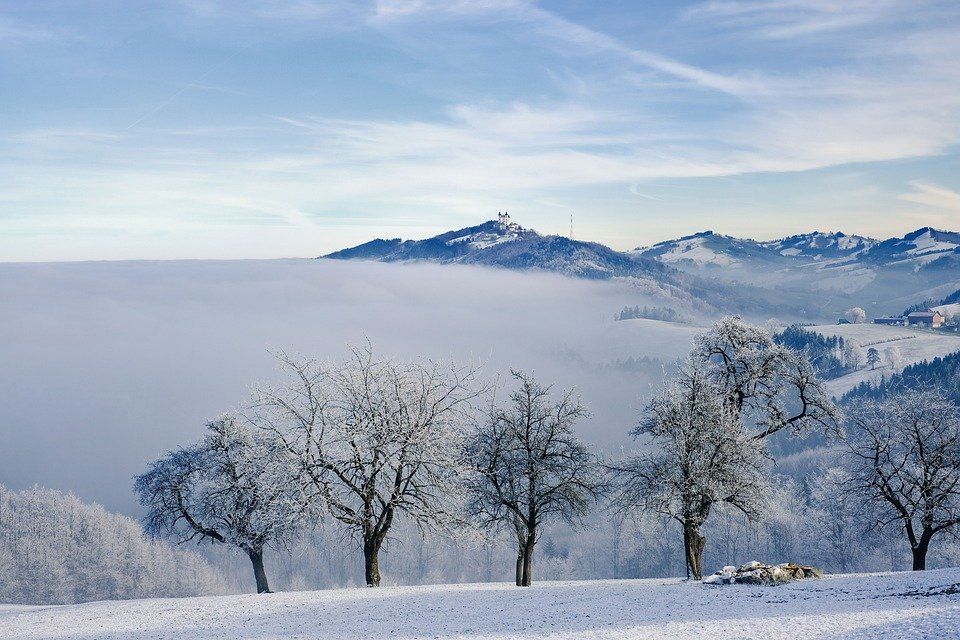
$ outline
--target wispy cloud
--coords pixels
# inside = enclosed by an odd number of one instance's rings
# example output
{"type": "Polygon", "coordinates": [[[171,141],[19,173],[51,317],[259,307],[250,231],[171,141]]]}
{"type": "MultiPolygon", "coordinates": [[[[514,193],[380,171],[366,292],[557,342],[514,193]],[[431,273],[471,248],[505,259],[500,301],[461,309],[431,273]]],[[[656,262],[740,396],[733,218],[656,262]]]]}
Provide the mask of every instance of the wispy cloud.
{"type": "MultiPolygon", "coordinates": [[[[175,234],[225,226],[287,228],[299,241],[333,249],[338,242],[322,234],[331,220],[376,220],[378,225],[446,227],[518,203],[545,221],[573,202],[585,203],[613,229],[644,205],[643,212],[734,175],[745,189],[771,175],[955,154],[960,135],[959,11],[937,2],[917,3],[910,20],[901,19],[910,8],[904,1],[719,0],[649,17],[622,4],[574,14],[568,6],[519,0],[262,1],[190,0],[186,9],[164,10],[157,22],[170,30],[151,45],[178,43],[177,54],[122,64],[77,44],[78,67],[47,90],[62,93],[59,104],[27,103],[34,85],[0,121],[0,230],[42,234],[64,229],[175,234]],[[619,24],[620,13],[640,27],[619,24]]],[[[903,195],[883,184],[887,205],[922,204],[952,212],[948,196],[922,181],[903,195]]],[[[0,30],[41,41],[53,27],[29,14],[0,23],[0,30]]],[[[840,188],[830,204],[835,212],[863,198],[840,188]]],[[[711,215],[713,200],[706,195],[679,215],[711,215]]],[[[62,74],[60,52],[36,67],[36,74],[62,74]]],[[[773,229],[786,199],[767,196],[773,229]]],[[[134,40],[109,41],[119,52],[134,40]]],[[[923,171],[893,178],[897,186],[923,171]]]]}
{"type": "Polygon", "coordinates": [[[815,35],[867,25],[894,15],[903,9],[914,9],[918,3],[914,0],[712,0],[695,5],[683,13],[688,19],[709,20],[724,27],[751,32],[760,37],[772,39],[786,39],[815,35]]]}
{"type": "Polygon", "coordinates": [[[61,27],[55,27],[41,26],[0,14],[0,47],[9,47],[18,46],[41,42],[52,42],[68,38],[73,35],[70,31],[61,27]]]}
{"type": "Polygon", "coordinates": [[[898,195],[899,199],[920,204],[954,213],[960,213],[960,192],[933,183],[920,180],[914,180],[909,183],[912,191],[898,195]]]}
{"type": "Polygon", "coordinates": [[[419,0],[409,3],[398,0],[378,0],[376,18],[380,20],[392,20],[426,15],[460,19],[479,16],[524,24],[542,37],[556,40],[597,53],[616,55],[638,65],[711,89],[734,95],[741,95],[752,91],[750,81],[722,75],[646,50],[634,48],[607,34],[584,26],[525,0],[462,0],[451,2],[440,0],[419,0]]]}

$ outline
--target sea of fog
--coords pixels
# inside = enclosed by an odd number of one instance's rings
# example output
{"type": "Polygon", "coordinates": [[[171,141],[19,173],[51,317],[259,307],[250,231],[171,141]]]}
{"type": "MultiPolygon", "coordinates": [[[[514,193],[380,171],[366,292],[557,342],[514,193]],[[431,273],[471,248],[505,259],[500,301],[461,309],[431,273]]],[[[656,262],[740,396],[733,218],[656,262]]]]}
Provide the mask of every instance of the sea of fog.
{"type": "Polygon", "coordinates": [[[511,368],[528,370],[561,387],[576,386],[593,415],[579,427],[583,437],[609,453],[631,444],[627,434],[652,387],[661,383],[663,376],[616,365],[616,361],[646,356],[672,361],[688,348],[693,328],[648,321],[613,322],[613,315],[624,306],[650,303],[627,285],[475,267],[388,264],[315,260],[203,261],[0,264],[0,481],[13,489],[37,484],[69,491],[114,510],[137,514],[130,478],[166,450],[200,436],[205,421],[244,402],[257,382],[275,380],[281,373],[272,354],[278,351],[320,358],[341,358],[347,344],[369,340],[381,355],[403,357],[422,356],[482,364],[484,377],[503,381],[511,368]]]}

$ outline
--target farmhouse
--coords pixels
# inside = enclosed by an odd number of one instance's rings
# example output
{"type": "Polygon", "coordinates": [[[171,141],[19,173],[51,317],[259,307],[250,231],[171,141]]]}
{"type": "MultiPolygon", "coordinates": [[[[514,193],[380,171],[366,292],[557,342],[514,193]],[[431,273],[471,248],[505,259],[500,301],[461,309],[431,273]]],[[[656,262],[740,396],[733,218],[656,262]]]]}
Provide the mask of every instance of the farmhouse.
{"type": "Polygon", "coordinates": [[[911,326],[921,326],[933,328],[939,328],[945,323],[945,317],[938,311],[929,310],[927,311],[919,311],[911,313],[907,316],[907,324],[911,326]]]}

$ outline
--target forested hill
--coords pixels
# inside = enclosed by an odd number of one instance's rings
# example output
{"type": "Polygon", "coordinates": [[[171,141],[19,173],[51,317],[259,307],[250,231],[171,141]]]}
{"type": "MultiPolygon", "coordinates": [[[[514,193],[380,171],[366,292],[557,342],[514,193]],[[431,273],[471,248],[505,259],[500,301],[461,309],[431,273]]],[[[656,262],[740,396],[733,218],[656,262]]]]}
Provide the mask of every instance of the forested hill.
{"type": "Polygon", "coordinates": [[[844,402],[859,398],[869,398],[880,399],[894,391],[904,389],[911,390],[940,389],[955,402],[960,403],[960,351],[953,354],[908,366],[900,373],[875,383],[863,383],[846,394],[843,399],[844,402]]]}

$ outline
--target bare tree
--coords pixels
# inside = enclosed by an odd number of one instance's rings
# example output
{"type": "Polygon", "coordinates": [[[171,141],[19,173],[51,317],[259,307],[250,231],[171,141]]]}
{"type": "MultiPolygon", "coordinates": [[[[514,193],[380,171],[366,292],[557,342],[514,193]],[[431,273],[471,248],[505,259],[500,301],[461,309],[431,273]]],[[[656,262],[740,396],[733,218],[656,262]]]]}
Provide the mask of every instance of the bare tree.
{"type": "Polygon", "coordinates": [[[173,535],[181,543],[194,540],[232,545],[245,551],[252,563],[258,593],[270,592],[263,562],[263,553],[266,546],[286,542],[298,532],[305,512],[305,505],[298,490],[295,461],[263,433],[242,424],[233,416],[226,416],[208,424],[208,433],[200,442],[171,452],[150,465],[149,471],[135,478],[135,487],[141,503],[148,510],[144,520],[148,533],[173,535]]]}
{"type": "Polygon", "coordinates": [[[903,358],[899,347],[894,345],[886,348],[884,351],[885,359],[891,369],[895,373],[900,372],[903,368],[903,358]]]}
{"type": "Polygon", "coordinates": [[[473,389],[474,371],[430,362],[400,362],[375,358],[370,346],[351,349],[349,359],[337,365],[280,358],[291,375],[291,383],[276,389],[261,389],[250,419],[279,438],[288,452],[299,460],[304,490],[355,538],[363,548],[364,576],[367,586],[380,585],[379,553],[398,515],[412,519],[420,529],[442,527],[457,521],[462,505],[463,450],[471,400],[479,393],[473,389]]]}
{"type": "Polygon", "coordinates": [[[702,558],[706,540],[701,528],[717,504],[729,504],[751,519],[758,517],[765,502],[767,487],[765,460],[762,445],[757,439],[744,431],[736,413],[699,363],[694,361],[685,364],[673,384],[649,403],[644,418],[632,434],[636,438],[648,437],[656,448],[655,452],[634,458],[613,468],[619,488],[615,509],[627,510],[635,507],[676,520],[682,527],[687,570],[697,580],[702,579],[702,558]]]}
{"type": "Polygon", "coordinates": [[[747,324],[737,317],[727,317],[718,321],[710,331],[696,338],[691,356],[692,366],[704,369],[711,383],[722,396],[733,416],[743,424],[754,426],[753,438],[762,439],[787,428],[797,435],[814,430],[836,433],[840,413],[826,392],[806,357],[784,346],[776,344],[768,330],[747,324]]]}
{"type": "Polygon", "coordinates": [[[529,586],[532,582],[534,551],[541,525],[553,519],[559,519],[572,524],[578,524],[601,494],[603,485],[596,458],[573,433],[572,426],[587,414],[585,407],[568,391],[555,400],[551,395],[551,388],[543,386],[527,373],[512,372],[519,386],[512,394],[507,407],[492,407],[468,444],[468,454],[474,473],[470,485],[469,511],[482,525],[494,528],[504,526],[511,530],[517,541],[516,586],[529,586]]]}
{"type": "Polygon", "coordinates": [[[871,514],[871,524],[879,528],[898,523],[903,529],[911,546],[913,570],[924,570],[930,542],[938,534],[952,530],[960,523],[960,411],[939,391],[904,391],[880,400],[861,400],[849,411],[847,457],[851,472],[850,489],[860,495],[865,503],[876,507],[871,514]]]}

